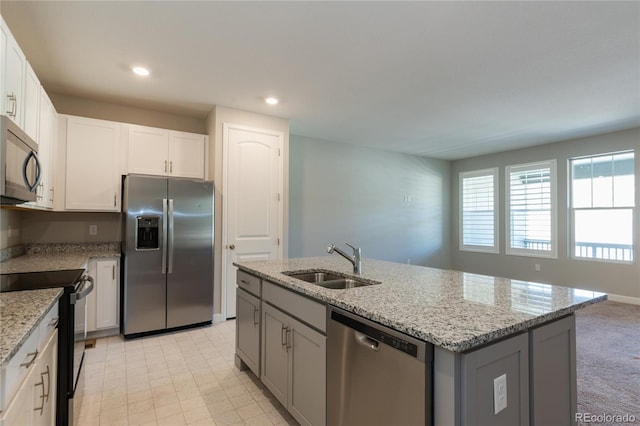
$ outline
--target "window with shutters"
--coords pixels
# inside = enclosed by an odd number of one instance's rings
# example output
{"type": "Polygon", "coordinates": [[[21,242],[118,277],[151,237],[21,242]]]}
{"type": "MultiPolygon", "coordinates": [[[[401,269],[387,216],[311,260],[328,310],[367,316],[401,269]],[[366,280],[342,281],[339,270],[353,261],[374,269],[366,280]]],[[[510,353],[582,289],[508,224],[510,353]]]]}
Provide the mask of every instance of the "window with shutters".
{"type": "Polygon", "coordinates": [[[460,250],[498,253],[497,208],[498,198],[497,194],[498,168],[460,173],[460,209],[459,218],[460,250]]]}
{"type": "Polygon", "coordinates": [[[634,240],[635,180],[634,151],[627,151],[570,159],[571,182],[572,256],[577,258],[607,261],[630,262],[634,261],[634,240]]]}
{"type": "Polygon", "coordinates": [[[556,189],[557,185],[555,160],[541,162],[510,166],[506,167],[506,229],[508,237],[506,248],[506,254],[557,258],[556,203],[556,189]]]}

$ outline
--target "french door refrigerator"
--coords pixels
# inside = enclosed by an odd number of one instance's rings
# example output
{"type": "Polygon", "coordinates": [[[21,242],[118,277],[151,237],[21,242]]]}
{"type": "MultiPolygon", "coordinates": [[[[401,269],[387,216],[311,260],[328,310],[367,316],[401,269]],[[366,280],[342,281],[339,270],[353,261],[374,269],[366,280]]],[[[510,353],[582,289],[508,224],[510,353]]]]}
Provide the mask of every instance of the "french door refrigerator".
{"type": "Polygon", "coordinates": [[[213,224],[214,188],[213,183],[200,180],[136,175],[129,175],[124,178],[123,198],[124,226],[125,237],[123,247],[124,260],[122,296],[122,333],[128,338],[166,330],[211,323],[213,316],[213,224]]]}

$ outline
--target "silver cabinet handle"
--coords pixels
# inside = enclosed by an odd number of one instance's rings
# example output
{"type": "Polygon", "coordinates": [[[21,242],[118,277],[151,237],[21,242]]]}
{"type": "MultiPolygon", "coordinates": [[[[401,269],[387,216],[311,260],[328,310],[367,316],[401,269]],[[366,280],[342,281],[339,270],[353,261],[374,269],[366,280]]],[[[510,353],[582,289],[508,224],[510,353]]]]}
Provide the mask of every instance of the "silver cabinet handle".
{"type": "Polygon", "coordinates": [[[231,244],[227,247],[231,250],[234,250],[235,248],[235,244],[231,244]]]}
{"type": "Polygon", "coordinates": [[[170,167],[170,173],[172,173],[172,163],[174,162],[170,161],[169,163],[170,167]]]}
{"type": "Polygon", "coordinates": [[[49,365],[47,365],[45,373],[40,373],[44,381],[44,379],[45,374],[47,377],[47,387],[46,394],[44,394],[46,402],[47,401],[48,401],[50,394],[51,383],[50,370],[49,365]]]}
{"type": "Polygon", "coordinates": [[[286,345],[286,333],[288,328],[283,323],[281,326],[281,346],[285,347],[286,345]]]}
{"type": "Polygon", "coordinates": [[[113,265],[112,268],[112,280],[115,281],[115,265],[113,265]]]}
{"type": "Polygon", "coordinates": [[[40,397],[42,403],[41,407],[35,408],[34,407],[34,411],[40,411],[40,417],[41,415],[42,417],[44,408],[45,402],[44,379],[43,376],[41,374],[41,382],[34,385],[34,387],[41,386],[42,386],[42,393],[40,397]]]}
{"type": "Polygon", "coordinates": [[[256,314],[259,313],[259,309],[256,307],[254,307],[254,319],[253,317],[254,322],[254,326],[260,325],[259,324],[259,314],[258,317],[257,315],[258,319],[256,319],[256,314]]]}
{"type": "Polygon", "coordinates": [[[113,207],[115,207],[118,205],[116,204],[117,200],[117,193],[118,192],[114,193],[113,204],[114,202],[113,207]]]}
{"type": "Polygon", "coordinates": [[[48,327],[55,328],[57,327],[59,322],[59,318],[57,317],[53,318],[52,318],[48,325],[48,327]]]}
{"type": "Polygon", "coordinates": [[[168,163],[166,159],[164,162],[164,171],[166,174],[167,170],[167,163],[168,163]]]}
{"type": "Polygon", "coordinates": [[[240,279],[240,283],[245,284],[243,285],[249,286],[249,282],[246,280],[240,279]]]}
{"type": "Polygon", "coordinates": [[[28,353],[27,356],[33,357],[29,360],[29,361],[21,363],[20,366],[23,367],[29,368],[34,362],[38,355],[38,351],[36,348],[35,352],[28,353]]]}
{"type": "Polygon", "coordinates": [[[17,98],[16,96],[13,92],[6,95],[8,99],[11,103],[11,109],[6,111],[6,112],[9,116],[14,118],[16,117],[17,107],[17,98]]]}
{"type": "Polygon", "coordinates": [[[287,353],[292,346],[291,343],[291,336],[292,330],[287,327],[287,330],[285,340],[285,346],[287,353]]]}

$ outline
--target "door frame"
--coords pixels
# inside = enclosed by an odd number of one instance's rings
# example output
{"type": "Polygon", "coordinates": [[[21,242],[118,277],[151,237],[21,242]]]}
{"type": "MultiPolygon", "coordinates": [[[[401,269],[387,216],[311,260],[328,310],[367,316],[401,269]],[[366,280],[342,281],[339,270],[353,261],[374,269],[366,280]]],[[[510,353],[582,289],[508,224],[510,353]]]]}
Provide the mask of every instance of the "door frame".
{"type": "Polygon", "coordinates": [[[226,196],[229,190],[228,176],[229,160],[229,131],[233,129],[275,136],[279,138],[280,150],[280,154],[278,157],[278,189],[281,198],[278,204],[278,233],[281,239],[278,249],[278,257],[282,259],[284,252],[284,233],[283,235],[285,221],[284,210],[285,199],[284,190],[284,162],[285,140],[283,132],[273,130],[223,122],[222,141],[222,216],[221,224],[222,228],[222,236],[221,247],[222,251],[221,268],[221,314],[224,322],[227,318],[227,280],[229,272],[227,267],[228,263],[228,205],[226,196]]]}

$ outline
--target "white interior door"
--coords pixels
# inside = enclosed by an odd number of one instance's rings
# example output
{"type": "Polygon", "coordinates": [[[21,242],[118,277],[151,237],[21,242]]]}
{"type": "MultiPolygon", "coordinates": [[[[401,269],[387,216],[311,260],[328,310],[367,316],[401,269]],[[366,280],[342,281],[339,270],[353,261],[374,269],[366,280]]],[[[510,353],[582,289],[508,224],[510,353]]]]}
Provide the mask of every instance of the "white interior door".
{"type": "Polygon", "coordinates": [[[223,184],[224,188],[223,201],[223,243],[224,247],[222,276],[224,288],[223,296],[226,318],[236,317],[236,267],[232,264],[237,261],[256,260],[264,260],[282,257],[282,243],[283,211],[281,199],[283,188],[283,166],[281,154],[283,139],[282,133],[267,130],[255,129],[223,123],[223,184]]]}

